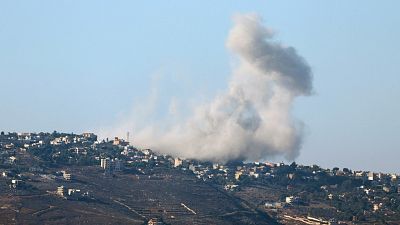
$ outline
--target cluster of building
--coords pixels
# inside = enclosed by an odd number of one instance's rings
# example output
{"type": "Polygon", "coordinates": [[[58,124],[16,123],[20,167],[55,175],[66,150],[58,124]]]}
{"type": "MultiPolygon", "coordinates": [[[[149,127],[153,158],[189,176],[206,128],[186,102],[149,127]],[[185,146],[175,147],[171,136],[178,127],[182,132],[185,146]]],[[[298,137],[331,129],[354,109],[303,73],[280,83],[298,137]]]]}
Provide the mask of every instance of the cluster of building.
{"type": "MultiPolygon", "coordinates": [[[[20,163],[19,153],[27,152],[46,159],[51,163],[65,163],[65,165],[76,165],[100,166],[106,175],[133,168],[137,171],[144,173],[149,169],[156,167],[175,168],[192,174],[200,180],[217,184],[227,191],[234,191],[251,182],[264,183],[271,183],[275,185],[283,185],[288,191],[295,190],[295,185],[303,184],[319,184],[319,190],[326,195],[327,200],[343,199],[347,196],[340,188],[341,183],[337,184],[325,184],[333,180],[351,180],[361,185],[353,188],[370,204],[373,212],[385,211],[392,200],[387,196],[400,193],[399,174],[376,173],[367,171],[354,171],[344,168],[323,169],[317,166],[304,166],[293,163],[289,165],[282,163],[259,162],[245,163],[241,162],[216,163],[192,160],[157,154],[149,149],[137,149],[126,141],[117,137],[112,140],[97,140],[97,136],[92,133],[74,134],[56,133],[11,133],[5,134],[3,131],[0,135],[0,162],[5,166],[0,169],[3,178],[7,179],[11,188],[16,189],[24,184],[24,178],[11,168],[20,163]]],[[[267,208],[279,208],[289,205],[303,204],[303,199],[295,194],[289,194],[279,202],[264,203],[267,208]]],[[[68,198],[81,198],[87,196],[87,193],[76,189],[59,186],[56,193],[60,196],[68,198]]],[[[27,165],[26,172],[37,174],[42,174],[46,173],[41,165],[27,165]]],[[[61,171],[59,176],[66,181],[73,179],[73,175],[65,171],[61,171]]]]}
{"type": "Polygon", "coordinates": [[[119,172],[121,171],[123,167],[123,161],[117,158],[113,159],[107,158],[101,158],[100,161],[100,165],[103,170],[104,168],[105,173],[107,174],[111,174],[115,172],[119,172]]]}
{"type": "Polygon", "coordinates": [[[214,182],[223,185],[224,189],[228,191],[233,191],[252,182],[260,184],[270,184],[283,186],[287,191],[288,195],[280,201],[276,202],[266,202],[264,207],[271,208],[280,208],[289,206],[302,205],[308,204],[302,197],[292,193],[296,193],[296,188],[303,185],[315,185],[319,187],[321,193],[325,194],[327,203],[336,200],[345,202],[347,197],[356,193],[370,208],[369,212],[393,212],[393,202],[400,200],[400,194],[399,175],[386,173],[377,173],[366,171],[352,171],[345,168],[341,170],[339,168],[327,169],[323,169],[317,166],[305,166],[293,164],[289,165],[282,163],[259,162],[245,163],[240,162],[223,164],[207,163],[190,160],[185,160],[176,158],[173,162],[174,167],[193,172],[196,177],[207,182],[214,182]],[[348,187],[343,186],[346,182],[352,185],[348,187]]]}
{"type": "Polygon", "coordinates": [[[67,188],[64,186],[59,186],[58,188],[57,186],[56,194],[61,197],[66,199],[77,200],[81,200],[89,197],[89,192],[84,192],[78,189],[68,188],[67,188]]]}

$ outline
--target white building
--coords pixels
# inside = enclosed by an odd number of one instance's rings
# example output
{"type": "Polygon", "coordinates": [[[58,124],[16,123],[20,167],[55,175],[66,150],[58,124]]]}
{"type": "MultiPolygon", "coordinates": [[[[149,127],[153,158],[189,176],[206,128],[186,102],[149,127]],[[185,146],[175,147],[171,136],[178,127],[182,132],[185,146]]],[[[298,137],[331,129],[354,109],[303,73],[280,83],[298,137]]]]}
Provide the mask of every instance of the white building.
{"type": "Polygon", "coordinates": [[[68,196],[71,196],[76,194],[80,194],[81,191],[78,189],[68,189],[68,196]]]}
{"type": "Polygon", "coordinates": [[[11,187],[16,188],[22,183],[22,180],[19,180],[13,179],[11,185],[11,187]]]}
{"type": "Polygon", "coordinates": [[[63,175],[63,178],[68,181],[70,181],[72,179],[72,175],[71,174],[66,172],[67,171],[62,171],[63,175]]]}
{"type": "Polygon", "coordinates": [[[238,180],[240,179],[240,176],[244,173],[241,171],[236,171],[235,174],[235,179],[238,180]]]}
{"type": "Polygon", "coordinates": [[[182,165],[182,160],[178,158],[175,158],[174,161],[174,167],[177,167],[182,165]]]}
{"type": "Polygon", "coordinates": [[[285,198],[285,202],[289,204],[293,202],[294,198],[294,196],[290,196],[285,198]]]}
{"type": "Polygon", "coordinates": [[[64,186],[61,186],[57,187],[57,195],[62,196],[66,195],[65,194],[65,187],[64,186]]]}
{"type": "Polygon", "coordinates": [[[10,164],[14,164],[16,162],[17,158],[14,156],[10,156],[8,161],[9,161],[10,164]]]}
{"type": "Polygon", "coordinates": [[[373,181],[374,179],[374,173],[373,172],[369,172],[368,175],[368,179],[369,181],[373,181]]]}
{"type": "Polygon", "coordinates": [[[106,169],[104,170],[110,169],[111,165],[111,162],[109,158],[103,158],[100,160],[101,168],[106,169]]]}

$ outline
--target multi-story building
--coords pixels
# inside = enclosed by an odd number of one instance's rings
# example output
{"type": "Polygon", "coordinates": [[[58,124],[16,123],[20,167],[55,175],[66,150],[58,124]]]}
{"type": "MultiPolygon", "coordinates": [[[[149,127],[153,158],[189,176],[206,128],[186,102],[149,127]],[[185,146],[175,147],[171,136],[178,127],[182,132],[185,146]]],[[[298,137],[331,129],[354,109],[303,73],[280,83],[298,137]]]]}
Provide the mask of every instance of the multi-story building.
{"type": "Polygon", "coordinates": [[[368,179],[369,181],[373,181],[375,176],[373,172],[369,172],[368,175],[368,179]]]}
{"type": "Polygon", "coordinates": [[[64,186],[60,186],[58,187],[57,188],[57,195],[62,196],[66,195],[65,194],[65,190],[66,190],[64,186]]]}
{"type": "Polygon", "coordinates": [[[70,181],[72,179],[72,175],[71,174],[66,172],[67,171],[62,171],[63,175],[63,178],[68,181],[70,181]]]}
{"type": "Polygon", "coordinates": [[[108,158],[102,158],[101,161],[101,168],[106,169],[104,170],[109,170],[111,167],[111,160],[108,158]]]}

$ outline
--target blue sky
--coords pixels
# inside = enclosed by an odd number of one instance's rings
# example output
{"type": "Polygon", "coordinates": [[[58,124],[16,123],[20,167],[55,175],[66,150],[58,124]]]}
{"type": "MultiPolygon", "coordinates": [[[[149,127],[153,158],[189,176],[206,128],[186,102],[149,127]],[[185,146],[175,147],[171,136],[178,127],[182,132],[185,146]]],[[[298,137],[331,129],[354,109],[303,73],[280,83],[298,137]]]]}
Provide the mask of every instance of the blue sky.
{"type": "Polygon", "coordinates": [[[225,88],[232,66],[232,57],[225,47],[225,41],[232,24],[231,17],[237,13],[255,12],[263,17],[265,24],[275,30],[281,43],[295,47],[313,68],[315,96],[297,99],[294,109],[295,117],[303,120],[307,127],[307,135],[298,162],[306,164],[319,164],[326,167],[334,166],[392,172],[399,172],[400,144],[400,80],[399,76],[400,48],[400,16],[398,12],[400,2],[396,1],[256,1],[236,3],[229,1],[203,1],[195,3],[186,1],[148,1],[141,3],[136,1],[0,1],[0,129],[6,131],[52,131],[81,132],[109,125],[130,111],[133,105],[143,104],[149,94],[154,77],[159,77],[160,110],[165,109],[170,98],[177,97],[189,101],[195,98],[209,98],[225,88]]]}

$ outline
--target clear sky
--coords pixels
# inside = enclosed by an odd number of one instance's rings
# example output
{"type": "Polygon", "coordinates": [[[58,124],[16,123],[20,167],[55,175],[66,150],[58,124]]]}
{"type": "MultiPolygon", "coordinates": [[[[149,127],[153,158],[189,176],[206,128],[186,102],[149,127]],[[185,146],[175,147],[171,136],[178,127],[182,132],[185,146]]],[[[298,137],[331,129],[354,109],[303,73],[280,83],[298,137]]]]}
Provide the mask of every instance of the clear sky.
{"type": "Polygon", "coordinates": [[[399,1],[245,1],[239,2],[228,1],[117,1],[0,1],[0,131],[64,131],[77,133],[110,125],[131,110],[133,104],[140,104],[148,97],[154,77],[159,77],[159,93],[165,101],[172,97],[191,99],[212,96],[227,87],[226,82],[232,68],[232,57],[225,47],[225,41],[232,24],[232,16],[238,13],[254,12],[262,16],[266,25],[274,29],[282,43],[295,47],[313,68],[315,96],[297,99],[293,114],[307,125],[307,135],[298,162],[306,164],[317,164],[327,167],[335,166],[378,171],[400,172],[400,76],[400,26],[399,1]]]}

